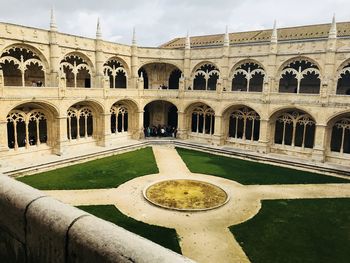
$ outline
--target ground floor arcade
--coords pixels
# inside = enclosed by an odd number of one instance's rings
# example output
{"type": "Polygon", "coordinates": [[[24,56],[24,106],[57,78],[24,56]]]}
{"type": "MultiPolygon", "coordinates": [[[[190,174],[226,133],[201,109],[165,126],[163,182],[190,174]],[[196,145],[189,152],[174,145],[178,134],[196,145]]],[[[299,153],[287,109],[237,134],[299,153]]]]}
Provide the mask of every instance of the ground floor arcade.
{"type": "Polygon", "coordinates": [[[287,107],[273,111],[271,114],[255,110],[247,105],[231,105],[220,112],[204,102],[195,102],[185,105],[178,105],[174,102],[163,100],[157,100],[146,102],[141,106],[133,100],[125,99],[113,102],[108,110],[104,109],[98,102],[85,100],[66,105],[59,110],[49,103],[41,102],[31,102],[19,104],[8,111],[5,118],[0,122],[1,140],[1,156],[5,158],[19,152],[24,153],[36,151],[45,151],[63,155],[64,150],[74,146],[91,145],[107,146],[116,145],[126,138],[138,139],[146,137],[175,137],[179,139],[188,139],[215,145],[227,145],[236,148],[264,153],[278,153],[292,155],[299,157],[310,157],[317,161],[330,161],[341,164],[346,164],[350,155],[350,113],[346,112],[336,115],[329,119],[327,123],[321,123],[311,114],[297,107],[287,107]]]}

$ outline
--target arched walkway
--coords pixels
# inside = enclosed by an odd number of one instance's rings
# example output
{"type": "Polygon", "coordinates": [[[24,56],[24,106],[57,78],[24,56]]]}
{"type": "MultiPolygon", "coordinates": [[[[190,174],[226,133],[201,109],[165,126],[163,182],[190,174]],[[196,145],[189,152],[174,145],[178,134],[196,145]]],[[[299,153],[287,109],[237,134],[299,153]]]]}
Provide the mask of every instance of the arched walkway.
{"type": "Polygon", "coordinates": [[[331,152],[337,152],[341,154],[350,154],[350,113],[346,113],[348,114],[343,114],[335,117],[329,122],[328,126],[328,130],[330,134],[330,143],[329,148],[331,152]]]}
{"type": "Polygon", "coordinates": [[[66,87],[83,88],[90,88],[92,85],[91,80],[92,82],[92,69],[87,60],[78,54],[74,53],[70,53],[64,57],[64,58],[60,63],[60,73],[66,80],[66,87]]]}
{"type": "Polygon", "coordinates": [[[23,86],[21,87],[30,86],[40,87],[46,85],[46,73],[47,69],[38,54],[37,54],[32,50],[28,48],[20,46],[12,46],[4,51],[1,55],[0,60],[0,72],[1,70],[4,77],[4,85],[7,86],[23,86]]]}
{"type": "Polygon", "coordinates": [[[245,63],[240,65],[236,67],[234,71],[232,73],[231,80],[232,78],[231,84],[232,82],[232,91],[245,91],[260,92],[263,90],[263,86],[264,80],[266,74],[263,68],[258,64],[254,62],[247,62],[245,63]]]}
{"type": "Polygon", "coordinates": [[[213,135],[214,133],[215,121],[215,111],[209,106],[203,103],[194,103],[187,107],[187,109],[185,112],[187,116],[188,121],[188,125],[192,134],[197,135],[201,134],[204,135],[213,135]]]}
{"type": "Polygon", "coordinates": [[[193,90],[216,90],[217,88],[218,81],[220,77],[220,73],[218,69],[212,64],[207,63],[209,64],[204,64],[199,67],[193,72],[193,77],[192,75],[193,81],[193,90]]]}
{"type": "Polygon", "coordinates": [[[313,148],[314,144],[315,132],[316,121],[307,113],[297,109],[287,109],[282,111],[275,113],[271,120],[274,124],[274,143],[279,144],[283,146],[288,145],[295,147],[308,148],[313,148]]]}
{"type": "Polygon", "coordinates": [[[183,72],[179,68],[172,64],[166,63],[150,63],[145,65],[144,65],[139,69],[138,73],[140,78],[143,78],[144,84],[144,89],[179,89],[179,81],[183,72]]]}
{"type": "Polygon", "coordinates": [[[114,103],[110,109],[111,117],[110,121],[110,125],[111,133],[115,135],[124,135],[133,134],[137,129],[137,105],[133,102],[129,100],[121,100],[114,103]]]}
{"type": "Polygon", "coordinates": [[[157,100],[159,101],[154,101],[147,104],[144,108],[144,123],[145,135],[146,137],[153,136],[169,136],[176,137],[176,131],[178,124],[178,111],[177,107],[173,104],[167,101],[157,100]]]}
{"type": "Polygon", "coordinates": [[[6,117],[7,121],[7,134],[8,148],[16,150],[23,147],[27,149],[33,146],[39,146],[43,144],[50,146],[54,145],[58,135],[56,130],[54,128],[57,121],[56,119],[58,115],[57,111],[50,106],[43,103],[37,103],[29,102],[20,105],[11,110],[6,117]]]}
{"type": "Polygon", "coordinates": [[[321,81],[321,75],[318,66],[313,63],[313,62],[306,59],[295,59],[290,61],[290,63],[284,66],[279,76],[280,79],[279,84],[279,92],[284,93],[296,93],[319,94],[321,81]]]}

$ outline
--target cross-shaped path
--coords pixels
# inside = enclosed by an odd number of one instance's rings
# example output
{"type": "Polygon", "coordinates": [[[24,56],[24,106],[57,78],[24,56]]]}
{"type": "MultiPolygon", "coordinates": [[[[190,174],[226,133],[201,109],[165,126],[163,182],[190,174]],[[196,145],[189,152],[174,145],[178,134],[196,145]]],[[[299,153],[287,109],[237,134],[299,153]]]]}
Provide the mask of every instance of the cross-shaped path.
{"type": "Polygon", "coordinates": [[[75,190],[62,190],[44,191],[49,195],[71,205],[100,205],[113,204],[123,213],[140,221],[151,224],[174,228],[180,237],[180,245],[184,255],[198,262],[221,262],[250,262],[243,250],[227,227],[249,220],[261,209],[261,200],[282,199],[350,197],[350,184],[318,184],[296,185],[253,185],[245,186],[233,181],[218,177],[202,174],[191,173],[173,146],[153,146],[153,150],[160,173],[135,178],[121,185],[117,188],[107,189],[75,190]],[[144,199],[142,192],[149,185],[155,182],[169,179],[191,179],[205,181],[219,186],[229,194],[230,200],[223,206],[216,209],[200,212],[183,212],[164,209],[153,205],[144,199]]]}

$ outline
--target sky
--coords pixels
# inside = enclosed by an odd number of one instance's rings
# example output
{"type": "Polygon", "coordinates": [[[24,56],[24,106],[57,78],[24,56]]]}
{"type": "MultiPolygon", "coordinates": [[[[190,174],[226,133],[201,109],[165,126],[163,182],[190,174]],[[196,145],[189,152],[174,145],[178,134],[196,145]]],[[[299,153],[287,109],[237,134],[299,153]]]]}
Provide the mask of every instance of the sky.
{"type": "Polygon", "coordinates": [[[274,19],[277,21],[277,27],[284,27],[324,23],[330,23],[335,12],[337,22],[350,21],[350,0],[206,0],[75,0],[0,0],[0,21],[45,29],[49,29],[50,9],[54,7],[57,25],[60,32],[87,37],[95,38],[97,18],[100,17],[103,39],[118,43],[131,44],[133,26],[136,28],[137,45],[142,46],[158,46],[176,37],[185,37],[188,31],[191,36],[224,33],[227,24],[230,32],[236,32],[272,28],[274,19]]]}

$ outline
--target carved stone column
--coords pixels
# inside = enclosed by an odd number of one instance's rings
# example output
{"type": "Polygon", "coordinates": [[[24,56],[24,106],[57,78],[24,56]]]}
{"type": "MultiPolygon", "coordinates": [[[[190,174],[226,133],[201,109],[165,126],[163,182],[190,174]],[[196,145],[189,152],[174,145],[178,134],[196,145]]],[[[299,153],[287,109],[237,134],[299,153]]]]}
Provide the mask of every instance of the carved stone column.
{"type": "Polygon", "coordinates": [[[213,142],[214,143],[217,145],[223,145],[224,143],[224,135],[223,126],[224,128],[223,121],[223,117],[220,115],[215,115],[215,123],[214,127],[213,142]]]}
{"type": "Polygon", "coordinates": [[[66,116],[62,116],[57,118],[56,118],[54,127],[53,127],[56,132],[56,142],[54,142],[53,153],[59,155],[64,155],[65,151],[65,146],[66,146],[68,142],[67,133],[67,118],[66,116]]]}
{"type": "Polygon", "coordinates": [[[188,129],[186,121],[186,114],[183,112],[178,111],[178,122],[177,133],[176,137],[180,139],[187,139],[188,137],[188,129]]]}
{"type": "Polygon", "coordinates": [[[260,146],[259,147],[258,151],[263,153],[267,153],[270,152],[270,148],[271,142],[272,137],[270,124],[268,120],[261,119],[260,122],[259,141],[260,146]]]}
{"type": "Polygon", "coordinates": [[[313,151],[312,155],[312,159],[317,160],[315,161],[323,162],[325,161],[326,143],[326,136],[327,126],[324,124],[316,124],[315,137],[313,151]]]}

